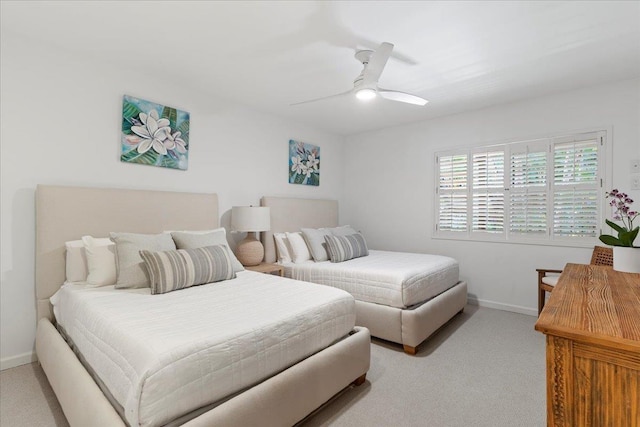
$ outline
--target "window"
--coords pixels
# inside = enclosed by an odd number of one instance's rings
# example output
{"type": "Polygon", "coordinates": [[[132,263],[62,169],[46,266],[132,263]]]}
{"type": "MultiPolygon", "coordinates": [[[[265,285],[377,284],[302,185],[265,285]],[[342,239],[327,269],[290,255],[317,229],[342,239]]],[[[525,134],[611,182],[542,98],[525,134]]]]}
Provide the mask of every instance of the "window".
{"type": "Polygon", "coordinates": [[[467,230],[467,187],[468,175],[467,171],[468,155],[461,155],[441,156],[439,163],[439,216],[439,224],[440,230],[458,232],[467,230]]]}
{"type": "Polygon", "coordinates": [[[436,154],[437,172],[435,236],[462,239],[543,243],[552,241],[573,244],[592,244],[600,231],[600,213],[603,199],[602,176],[606,131],[581,134],[444,152],[436,154]]]}

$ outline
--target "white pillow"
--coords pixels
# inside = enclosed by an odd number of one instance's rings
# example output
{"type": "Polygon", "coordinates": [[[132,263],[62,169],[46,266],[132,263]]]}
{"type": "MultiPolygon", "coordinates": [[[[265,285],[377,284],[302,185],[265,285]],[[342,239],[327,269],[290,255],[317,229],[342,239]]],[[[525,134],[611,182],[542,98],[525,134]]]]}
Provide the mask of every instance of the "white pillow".
{"type": "Polygon", "coordinates": [[[274,233],[273,235],[276,247],[277,261],[281,263],[288,263],[292,262],[291,252],[290,245],[285,233],[274,233]]]}
{"type": "Polygon", "coordinates": [[[114,285],[116,282],[116,271],[115,244],[108,238],[95,238],[91,236],[83,236],[82,239],[86,254],[88,271],[88,275],[86,281],[88,286],[103,286],[114,285]]]}
{"type": "Polygon", "coordinates": [[[288,241],[292,251],[291,256],[293,263],[299,263],[313,259],[305,241],[300,232],[291,233],[287,232],[285,234],[288,241]]]}
{"type": "Polygon", "coordinates": [[[79,283],[85,283],[87,279],[88,273],[87,260],[83,240],[77,240],[65,242],[66,256],[66,282],[79,283]]]}

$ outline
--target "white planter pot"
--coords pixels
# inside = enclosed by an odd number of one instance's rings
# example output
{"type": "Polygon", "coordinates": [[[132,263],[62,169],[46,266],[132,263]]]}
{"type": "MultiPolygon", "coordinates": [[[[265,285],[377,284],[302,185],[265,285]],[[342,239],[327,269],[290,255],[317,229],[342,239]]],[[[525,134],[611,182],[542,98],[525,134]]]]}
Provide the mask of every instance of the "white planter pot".
{"type": "Polygon", "coordinates": [[[640,247],[629,247],[613,246],[613,269],[621,272],[640,273],[640,247]]]}

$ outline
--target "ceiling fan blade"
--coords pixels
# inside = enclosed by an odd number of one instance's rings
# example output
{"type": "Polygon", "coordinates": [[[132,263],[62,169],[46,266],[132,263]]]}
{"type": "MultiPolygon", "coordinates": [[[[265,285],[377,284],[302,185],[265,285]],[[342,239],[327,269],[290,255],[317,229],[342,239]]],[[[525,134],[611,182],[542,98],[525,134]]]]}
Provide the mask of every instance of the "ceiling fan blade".
{"type": "Polygon", "coordinates": [[[378,49],[374,51],[364,71],[363,82],[364,85],[371,85],[377,83],[392,52],[394,45],[387,42],[383,42],[378,49]]]}
{"type": "Polygon", "coordinates": [[[292,106],[306,104],[315,102],[332,98],[335,98],[347,95],[353,92],[350,89],[349,91],[343,92],[341,93],[328,96],[314,99],[295,103],[291,104],[288,105],[292,106]]]}
{"type": "Polygon", "coordinates": [[[379,95],[386,99],[416,105],[423,106],[429,102],[425,99],[417,96],[402,92],[384,89],[379,89],[378,91],[379,95]]]}

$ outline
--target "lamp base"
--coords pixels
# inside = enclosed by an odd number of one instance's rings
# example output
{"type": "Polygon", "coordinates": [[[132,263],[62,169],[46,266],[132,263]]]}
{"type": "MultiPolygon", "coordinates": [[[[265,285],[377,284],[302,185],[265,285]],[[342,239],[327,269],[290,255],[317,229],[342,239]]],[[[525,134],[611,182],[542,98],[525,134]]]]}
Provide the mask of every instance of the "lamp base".
{"type": "Polygon", "coordinates": [[[243,240],[238,243],[236,250],[236,256],[243,266],[254,266],[260,264],[264,257],[264,248],[261,242],[257,240],[254,233],[250,232],[243,240]]]}

